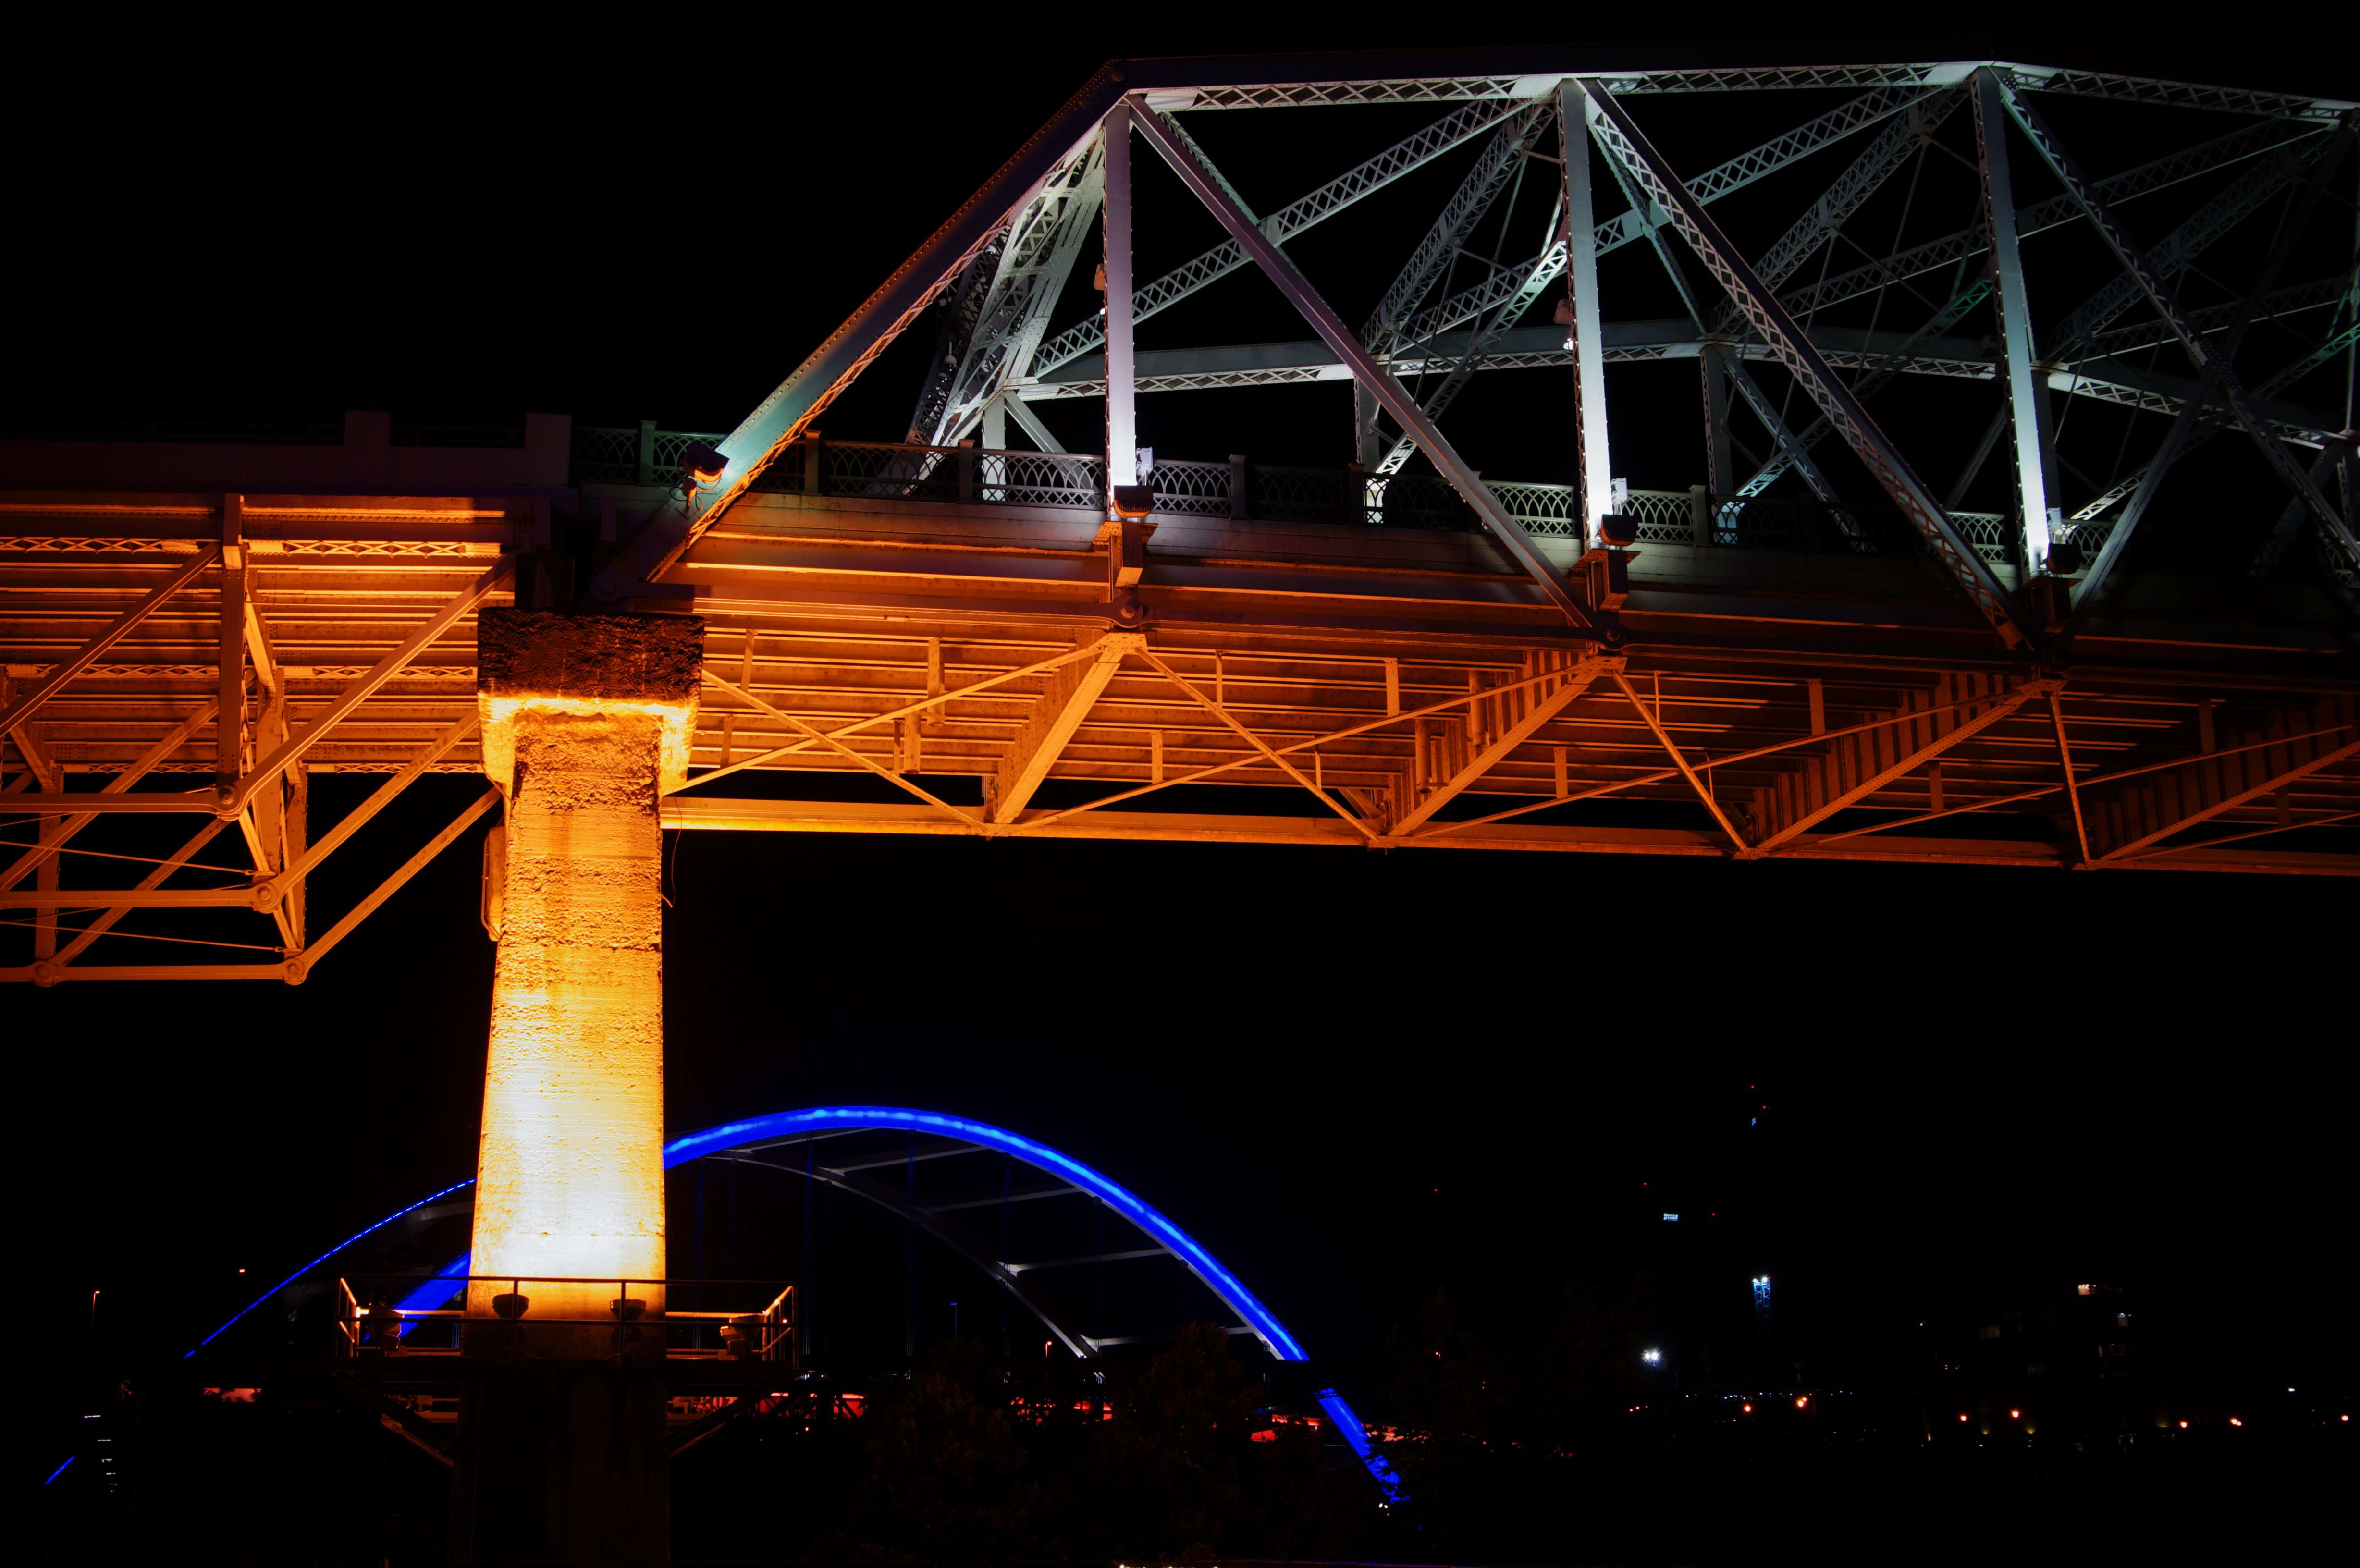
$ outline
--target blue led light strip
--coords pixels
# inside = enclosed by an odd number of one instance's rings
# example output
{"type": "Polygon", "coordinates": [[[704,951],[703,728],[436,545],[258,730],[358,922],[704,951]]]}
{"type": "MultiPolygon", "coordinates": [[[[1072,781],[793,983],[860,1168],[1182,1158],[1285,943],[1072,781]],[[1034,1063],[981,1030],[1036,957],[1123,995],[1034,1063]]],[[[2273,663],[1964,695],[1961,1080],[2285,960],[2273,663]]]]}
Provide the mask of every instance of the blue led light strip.
{"type": "MultiPolygon", "coordinates": [[[[738,1148],[820,1132],[891,1130],[936,1135],[1000,1152],[1059,1178],[1100,1201],[1165,1247],[1245,1323],[1277,1360],[1298,1362],[1309,1359],[1302,1345],[1237,1278],[1175,1223],[1123,1186],[1070,1157],[1021,1135],[981,1122],[941,1113],[886,1106],[841,1106],[790,1111],[729,1123],[675,1139],[662,1151],[665,1169],[738,1148]]],[[[1322,1409],[1392,1501],[1401,1499],[1401,1476],[1371,1445],[1364,1426],[1332,1388],[1316,1396],[1322,1409]]],[[[201,1349],[296,1279],[388,1224],[469,1184],[464,1181],[410,1205],[323,1253],[236,1314],[196,1346],[201,1349]]],[[[472,1254],[462,1254],[398,1303],[405,1311],[422,1311],[442,1305],[459,1293],[458,1278],[467,1274],[472,1254]]]]}
{"type": "Polygon", "coordinates": [[[472,1184],[473,1178],[451,1185],[414,1203],[355,1234],[305,1264],[260,1295],[202,1339],[183,1356],[190,1358],[282,1290],[340,1252],[416,1210],[472,1184]]]}

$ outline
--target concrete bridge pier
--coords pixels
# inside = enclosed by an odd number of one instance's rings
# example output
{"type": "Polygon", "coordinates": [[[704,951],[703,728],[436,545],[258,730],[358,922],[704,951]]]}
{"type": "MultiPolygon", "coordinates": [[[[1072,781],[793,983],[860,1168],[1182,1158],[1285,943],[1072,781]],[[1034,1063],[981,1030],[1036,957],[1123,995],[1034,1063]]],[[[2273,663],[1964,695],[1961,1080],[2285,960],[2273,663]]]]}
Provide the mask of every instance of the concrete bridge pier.
{"type": "Polygon", "coordinates": [[[665,1275],[660,794],[683,784],[702,664],[703,624],[694,617],[491,610],[478,619],[479,693],[486,771],[506,794],[507,816],[497,863],[499,920],[476,1193],[453,1522],[454,1563],[662,1563],[668,1556],[662,1279],[665,1275]]]}

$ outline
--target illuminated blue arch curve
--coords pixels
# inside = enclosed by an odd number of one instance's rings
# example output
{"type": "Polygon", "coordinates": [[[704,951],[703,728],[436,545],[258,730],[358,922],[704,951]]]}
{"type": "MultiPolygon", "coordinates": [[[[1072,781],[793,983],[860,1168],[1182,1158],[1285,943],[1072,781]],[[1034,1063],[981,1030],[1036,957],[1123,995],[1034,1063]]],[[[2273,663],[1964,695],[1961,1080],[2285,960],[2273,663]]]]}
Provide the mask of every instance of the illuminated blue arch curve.
{"type": "MultiPolygon", "coordinates": [[[[1254,1332],[1277,1360],[1301,1362],[1309,1358],[1298,1342],[1235,1275],[1170,1219],[1123,1186],[1075,1159],[1019,1134],[973,1119],[935,1112],[889,1106],[838,1106],[783,1112],[726,1124],[678,1138],[664,1146],[665,1169],[753,1144],[817,1133],[883,1130],[929,1134],[960,1140],[1006,1155],[1067,1182],[1107,1205],[1166,1247],[1254,1332]]],[[[1340,1394],[1329,1388],[1315,1397],[1343,1439],[1365,1465],[1391,1502],[1401,1500],[1401,1480],[1393,1467],[1371,1446],[1365,1428],[1340,1394]]],[[[224,1323],[195,1348],[202,1348],[284,1288],[355,1242],[420,1207],[472,1184],[464,1181],[410,1205],[323,1253],[224,1323]]],[[[461,1255],[399,1304],[412,1310],[442,1305],[455,1291],[443,1280],[466,1275],[472,1255],[461,1255]]]]}

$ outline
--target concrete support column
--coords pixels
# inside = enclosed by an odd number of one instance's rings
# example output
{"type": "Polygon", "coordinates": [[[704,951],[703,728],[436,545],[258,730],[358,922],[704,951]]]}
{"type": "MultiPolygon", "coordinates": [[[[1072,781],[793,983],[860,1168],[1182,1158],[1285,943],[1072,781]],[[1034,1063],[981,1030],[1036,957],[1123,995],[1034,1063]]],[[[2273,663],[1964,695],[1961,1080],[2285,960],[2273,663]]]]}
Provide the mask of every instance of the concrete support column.
{"type": "Polygon", "coordinates": [[[663,1171],[660,795],[684,783],[701,667],[704,626],[694,617],[490,610],[479,618],[479,690],[486,769],[507,795],[501,914],[487,1060],[452,1513],[451,1561],[461,1567],[526,1563],[655,1568],[668,1561],[669,1498],[661,1286],[629,1286],[639,1308],[617,1314],[618,1280],[660,1280],[666,1273],[663,1171]],[[522,1314],[502,1322],[497,1297],[526,1296],[522,1314]]]}
{"type": "MultiPolygon", "coordinates": [[[[694,617],[493,610],[479,621],[479,690],[486,773],[507,792],[506,875],[490,1028],[471,1272],[484,1276],[650,1279],[665,1275],[659,794],[683,783],[702,657],[703,624],[694,617]]],[[[612,1286],[525,1284],[527,1321],[589,1317],[611,1322],[612,1286]]],[[[478,1284],[469,1294],[470,1316],[490,1316],[499,1287],[478,1284]]],[[[661,1312],[661,1290],[650,1290],[647,1316],[661,1312]]]]}

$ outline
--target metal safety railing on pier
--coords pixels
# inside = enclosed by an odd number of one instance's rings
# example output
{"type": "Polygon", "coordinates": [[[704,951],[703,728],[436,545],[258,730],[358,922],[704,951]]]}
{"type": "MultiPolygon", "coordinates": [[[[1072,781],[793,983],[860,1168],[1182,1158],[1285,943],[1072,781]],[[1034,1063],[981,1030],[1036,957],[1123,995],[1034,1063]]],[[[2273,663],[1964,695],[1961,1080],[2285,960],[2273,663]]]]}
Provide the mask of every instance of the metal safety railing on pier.
{"type": "Polygon", "coordinates": [[[412,1274],[338,1277],[335,1299],[336,1355],[343,1359],[396,1356],[456,1356],[461,1334],[502,1333],[514,1325],[600,1327],[649,1350],[659,1341],[665,1359],[794,1364],[795,1286],[786,1281],[738,1279],[614,1279],[498,1275],[412,1274]],[[585,1286],[613,1290],[603,1315],[562,1315],[533,1305],[536,1288],[585,1286]],[[470,1317],[460,1301],[472,1284],[491,1290],[492,1318],[470,1317]],[[667,1304],[652,1317],[646,1309],[660,1291],[667,1304]],[[712,1309],[704,1303],[734,1299],[747,1304],[712,1309]]]}

